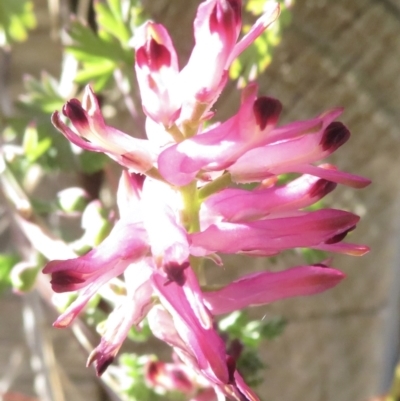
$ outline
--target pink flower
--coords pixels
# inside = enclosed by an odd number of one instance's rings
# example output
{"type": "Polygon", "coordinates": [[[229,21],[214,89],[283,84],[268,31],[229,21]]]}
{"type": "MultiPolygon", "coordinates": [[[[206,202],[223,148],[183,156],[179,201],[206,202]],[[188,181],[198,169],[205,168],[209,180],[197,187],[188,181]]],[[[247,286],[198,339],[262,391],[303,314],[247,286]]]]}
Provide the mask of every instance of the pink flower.
{"type": "Polygon", "coordinates": [[[209,310],[215,315],[229,313],[236,310],[240,310],[253,305],[262,305],[282,299],[293,297],[317,294],[337,285],[346,275],[335,269],[329,268],[324,265],[313,265],[311,266],[300,266],[277,272],[273,272],[265,271],[247,275],[218,290],[204,293],[204,301],[209,310]]]}
{"type": "MultiPolygon", "coordinates": [[[[153,308],[149,315],[149,322],[154,335],[174,347],[174,351],[185,364],[207,381],[214,389],[217,394],[223,394],[238,400],[244,399],[253,400],[258,400],[258,398],[245,383],[237,371],[234,360],[226,354],[225,345],[212,326],[208,327],[201,324],[194,314],[192,308],[188,305],[183,288],[178,286],[174,283],[170,285],[176,287],[172,290],[162,284],[162,280],[157,278],[156,289],[164,294],[159,298],[166,309],[158,307],[153,308]]],[[[209,392],[207,397],[212,397],[209,392]]]]}
{"type": "Polygon", "coordinates": [[[102,336],[100,344],[92,351],[88,358],[87,365],[95,364],[97,374],[100,376],[113,361],[132,326],[136,326],[146,317],[147,313],[153,305],[152,294],[153,296],[153,289],[149,280],[153,272],[144,260],[135,264],[130,264],[124,273],[127,294],[107,318],[105,330],[102,336]]]}
{"type": "Polygon", "coordinates": [[[179,73],[177,56],[170,37],[165,28],[161,25],[149,21],[142,26],[136,33],[135,38],[136,60],[135,69],[141,94],[143,109],[146,114],[155,121],[161,123],[167,127],[171,126],[179,116],[181,107],[180,98],[176,91],[178,74],[179,73]]]}
{"type": "Polygon", "coordinates": [[[333,181],[343,182],[356,187],[363,187],[369,184],[369,180],[364,179],[356,176],[351,180],[348,174],[341,178],[341,173],[331,174],[327,173],[324,169],[309,169],[310,164],[328,156],[336,150],[349,139],[350,133],[346,127],[340,122],[331,122],[316,133],[288,139],[268,144],[266,146],[253,148],[241,157],[231,166],[227,168],[235,182],[249,182],[260,181],[272,175],[276,175],[289,172],[308,173],[333,181]],[[322,171],[321,175],[318,173],[322,171]]]}
{"type": "Polygon", "coordinates": [[[161,153],[158,159],[158,164],[160,171],[164,178],[173,184],[181,186],[190,183],[201,169],[208,171],[218,171],[223,170],[231,165],[248,150],[265,143],[270,132],[277,122],[281,109],[281,103],[275,99],[264,97],[256,98],[257,86],[251,85],[243,92],[241,108],[236,115],[224,123],[206,132],[188,139],[178,144],[169,147],[161,153]]]}
{"type": "Polygon", "coordinates": [[[52,120],[55,127],[70,141],[83,149],[98,152],[103,152],[122,165],[137,172],[145,172],[151,169],[153,165],[154,154],[151,144],[147,141],[134,138],[112,127],[106,125],[105,123],[96,97],[89,86],[87,86],[81,103],[78,99],[73,99],[66,103],[63,108],[63,114],[70,119],[74,129],[69,128],[61,119],[57,111],[53,113],[52,120]]]}
{"type": "MultiPolygon", "coordinates": [[[[353,229],[360,217],[344,211],[331,209],[326,209],[313,212],[297,212],[285,217],[281,216],[261,220],[238,223],[220,222],[213,224],[201,232],[190,234],[191,246],[191,254],[198,256],[204,256],[215,252],[226,253],[244,253],[267,256],[276,254],[283,250],[298,247],[306,247],[318,249],[326,249],[325,246],[341,241],[349,231],[353,229]]],[[[340,252],[340,248],[335,250],[340,252]]]]}
{"type": "Polygon", "coordinates": [[[338,109],[330,111],[312,120],[290,124],[282,127],[275,127],[281,110],[280,101],[265,97],[255,98],[256,86],[250,85],[243,93],[243,103],[238,113],[226,122],[206,132],[169,147],[158,156],[159,169],[166,180],[177,186],[186,185],[193,180],[200,171],[219,171],[228,170],[235,182],[250,182],[259,181],[277,174],[290,172],[309,173],[331,181],[344,183],[351,186],[360,187],[368,185],[368,180],[345,173],[313,167],[310,163],[325,158],[348,140],[350,133],[341,122],[332,122],[342,111],[338,109]]]}
{"type": "Polygon", "coordinates": [[[159,361],[151,361],[146,368],[146,381],[150,387],[160,387],[168,391],[178,391],[190,394],[194,389],[194,384],[187,372],[187,367],[182,363],[166,363],[159,361]]]}
{"type": "MultiPolygon", "coordinates": [[[[236,44],[241,28],[241,0],[207,0],[199,6],[194,24],[195,44],[188,63],[180,74],[180,84],[184,92],[184,100],[190,104],[189,110],[193,110],[193,100],[211,107],[221,92],[227,81],[227,71],[232,61],[264,31],[279,15],[279,6],[272,2],[263,15],[240,42],[236,44]]],[[[190,112],[183,113],[189,116],[190,112]]]]}
{"type": "Polygon", "coordinates": [[[304,175],[284,185],[258,189],[252,191],[236,188],[229,188],[221,191],[207,198],[203,204],[202,215],[205,221],[215,220],[216,221],[220,220],[234,222],[257,220],[277,213],[281,214],[307,207],[313,204],[335,189],[336,185],[335,183],[309,175],[304,175]]]}

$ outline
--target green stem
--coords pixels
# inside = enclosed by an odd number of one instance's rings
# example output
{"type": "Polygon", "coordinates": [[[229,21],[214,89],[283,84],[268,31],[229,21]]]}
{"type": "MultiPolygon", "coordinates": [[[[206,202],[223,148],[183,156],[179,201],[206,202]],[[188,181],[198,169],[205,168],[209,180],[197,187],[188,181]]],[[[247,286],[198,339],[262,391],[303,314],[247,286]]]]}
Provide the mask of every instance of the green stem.
{"type": "Polygon", "coordinates": [[[204,200],[204,199],[213,194],[225,188],[231,184],[232,184],[231,175],[230,173],[226,173],[207,184],[201,188],[198,192],[198,196],[200,201],[204,200]]]}
{"type": "Polygon", "coordinates": [[[195,273],[201,287],[205,286],[207,285],[204,267],[203,261],[204,263],[204,258],[200,257],[190,256],[189,260],[192,268],[195,273]]]}
{"type": "Polygon", "coordinates": [[[176,124],[175,124],[170,127],[165,127],[165,129],[172,137],[177,143],[182,142],[185,138],[183,134],[177,126],[176,124]]]}
{"type": "Polygon", "coordinates": [[[197,183],[194,180],[193,182],[181,188],[180,192],[182,197],[183,203],[182,221],[186,228],[189,234],[200,230],[200,222],[199,217],[200,203],[198,197],[197,183]]]}
{"type": "MultiPolygon", "coordinates": [[[[200,225],[199,212],[201,203],[198,198],[197,182],[193,180],[193,182],[181,188],[180,190],[183,202],[182,221],[186,228],[189,234],[190,233],[196,232],[200,231],[200,225]]],[[[190,264],[197,277],[199,281],[200,285],[205,285],[206,281],[203,263],[203,258],[195,257],[190,255],[190,264]]]]}
{"type": "Polygon", "coordinates": [[[192,114],[188,120],[183,121],[182,126],[183,133],[185,138],[189,138],[193,136],[197,133],[199,125],[201,124],[201,119],[204,113],[207,109],[209,104],[205,103],[196,102],[192,114]]]}
{"type": "Polygon", "coordinates": [[[145,172],[145,175],[149,177],[163,182],[169,184],[162,176],[159,171],[156,167],[152,167],[152,168],[145,172]]]}

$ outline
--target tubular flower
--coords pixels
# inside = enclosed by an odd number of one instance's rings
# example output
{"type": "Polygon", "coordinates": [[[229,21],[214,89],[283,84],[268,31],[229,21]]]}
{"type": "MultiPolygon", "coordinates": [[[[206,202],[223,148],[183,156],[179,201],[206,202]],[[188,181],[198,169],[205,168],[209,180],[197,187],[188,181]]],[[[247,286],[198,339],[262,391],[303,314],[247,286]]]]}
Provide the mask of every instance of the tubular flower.
{"type": "Polygon", "coordinates": [[[144,173],[152,168],[154,156],[151,143],[140,139],[134,138],[112,127],[106,125],[103,118],[98,101],[91,88],[87,86],[81,103],[78,99],[72,99],[64,105],[62,112],[65,116],[69,118],[74,130],[69,127],[62,121],[58,112],[54,112],[52,116],[53,125],[72,143],[86,150],[105,153],[123,166],[138,172],[144,173]]]}
{"type": "Polygon", "coordinates": [[[279,16],[279,9],[275,3],[270,6],[241,41],[237,42],[241,27],[241,0],[208,0],[201,4],[198,9],[194,24],[195,45],[187,64],[180,74],[181,85],[184,90],[183,98],[187,103],[186,107],[190,106],[184,115],[189,115],[196,102],[207,105],[207,108],[211,107],[223,89],[227,81],[227,71],[232,61],[268,27],[279,16]],[[209,60],[206,64],[203,60],[209,60]]]}
{"type": "Polygon", "coordinates": [[[135,37],[136,60],[135,69],[140,90],[144,112],[155,121],[159,122],[168,127],[172,125],[179,116],[181,107],[179,97],[174,89],[177,85],[178,71],[178,65],[177,56],[168,33],[162,25],[151,22],[146,23],[140,28],[135,37]]]}
{"type": "Polygon", "coordinates": [[[146,315],[153,333],[172,347],[178,359],[175,366],[156,363],[148,367],[147,382],[169,389],[179,389],[195,400],[221,399],[225,396],[238,401],[258,400],[257,395],[247,386],[214,326],[214,316],[291,297],[307,296],[325,291],[337,285],[344,277],[343,273],[324,264],[302,265],[278,272],[263,271],[249,275],[244,272],[241,278],[221,288],[210,290],[206,285],[202,262],[206,256],[221,265],[219,254],[275,255],[284,250],[303,247],[360,256],[369,250],[366,246],[341,242],[359,221],[359,217],[349,212],[332,209],[306,210],[341,184],[361,189],[370,183],[368,179],[340,171],[331,164],[317,164],[347,142],[351,132],[337,119],[343,111],[339,108],[330,110],[312,119],[279,125],[282,104],[275,98],[257,95],[257,85],[251,84],[243,90],[241,104],[237,113],[225,122],[203,129],[203,122],[211,117],[210,109],[226,83],[229,64],[279,15],[279,7],[274,3],[242,39],[238,40],[241,27],[241,0],[207,0],[199,6],[194,24],[195,46],[187,65],[179,72],[176,52],[165,27],[149,21],[139,29],[135,38],[136,70],[146,120],[147,140],[139,140],[106,125],[94,93],[88,86],[81,102],[73,98],[63,107],[63,113],[70,121],[71,127],[63,122],[58,112],[53,113],[53,123],[72,143],[84,149],[107,154],[124,168],[117,193],[118,219],[106,240],[85,255],[65,260],[51,260],[43,270],[52,276],[51,284],[55,292],[78,291],[78,297],[54,323],[59,327],[68,326],[94,295],[105,290],[109,281],[124,276],[125,287],[106,323],[101,341],[89,357],[88,364],[94,363],[99,376],[114,359],[132,325],[138,325],[146,315]],[[278,175],[296,172],[297,177],[281,185],[278,175]],[[197,385],[193,384],[192,376],[183,374],[182,364],[190,368],[196,377],[197,385]]]}

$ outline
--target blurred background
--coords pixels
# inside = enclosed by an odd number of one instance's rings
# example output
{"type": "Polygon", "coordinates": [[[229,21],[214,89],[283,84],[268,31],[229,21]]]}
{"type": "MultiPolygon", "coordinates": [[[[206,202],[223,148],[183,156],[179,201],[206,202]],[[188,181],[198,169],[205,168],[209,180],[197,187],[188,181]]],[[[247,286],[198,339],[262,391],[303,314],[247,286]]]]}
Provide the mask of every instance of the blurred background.
{"type": "MultiPolygon", "coordinates": [[[[259,392],[264,401],[367,401],[389,392],[398,358],[400,319],[400,131],[400,2],[393,0],[297,0],[290,8],[290,19],[281,31],[268,66],[259,78],[260,93],[279,98],[283,105],[282,122],[311,118],[332,107],[341,106],[346,108],[341,119],[353,133],[350,141],[329,160],[343,170],[370,178],[373,184],[362,190],[340,187],[326,198],[326,205],[351,210],[363,218],[349,240],[369,245],[372,252],[361,258],[335,255],[332,264],[346,273],[348,278],[335,289],[321,295],[282,301],[253,311],[254,316],[282,316],[287,324],[281,335],[261,347],[262,357],[267,366],[259,392]]],[[[55,380],[61,380],[63,389],[56,400],[106,400],[112,397],[90,369],[84,367],[87,355],[68,330],[59,331],[50,326],[57,314],[33,291],[18,296],[6,289],[0,296],[0,397],[7,401],[36,399],[34,383],[46,383],[49,370],[40,364],[44,361],[59,372],[55,380]]],[[[59,28],[67,24],[71,7],[86,9],[84,2],[69,4],[61,0],[33,0],[37,22],[26,41],[2,47],[0,58],[0,95],[2,116],[17,118],[21,113],[15,103],[26,90],[26,74],[39,79],[44,70],[59,78],[63,57],[59,28]]],[[[193,45],[192,22],[199,2],[192,0],[148,0],[143,2],[146,12],[169,29],[183,65],[193,45]]],[[[42,174],[31,171],[27,186],[40,199],[52,198],[62,188],[84,182],[87,190],[98,191],[103,177],[90,171],[80,176],[67,171],[42,174]]],[[[5,202],[2,193],[0,247],[3,252],[14,249],[17,242],[30,246],[5,202]]],[[[224,119],[236,111],[239,93],[233,81],[217,104],[217,116],[224,119]]],[[[223,271],[212,272],[212,277],[259,268],[266,261],[238,258],[227,259],[223,271]]],[[[119,111],[110,114],[109,123],[134,134],[131,114],[119,111]]],[[[300,255],[282,256],[276,263],[278,267],[295,264],[300,255]]],[[[0,21],[1,7],[10,0],[0,0],[0,21]]],[[[86,13],[85,18],[90,22],[92,17],[86,13]]]]}

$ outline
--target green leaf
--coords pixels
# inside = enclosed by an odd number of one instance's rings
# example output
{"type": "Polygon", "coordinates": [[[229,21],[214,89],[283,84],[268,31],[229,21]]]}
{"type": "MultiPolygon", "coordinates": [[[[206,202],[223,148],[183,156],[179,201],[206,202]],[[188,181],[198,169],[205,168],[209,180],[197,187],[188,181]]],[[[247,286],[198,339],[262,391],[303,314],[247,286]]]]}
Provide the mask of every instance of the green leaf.
{"type": "Polygon", "coordinates": [[[29,0],[0,0],[0,46],[4,46],[10,44],[14,41],[19,42],[26,40],[28,33],[27,31],[36,27],[36,19],[33,10],[33,2],[29,0]]]}
{"type": "Polygon", "coordinates": [[[74,20],[71,25],[69,33],[73,43],[66,48],[67,51],[75,56],[77,60],[81,62],[81,66],[76,78],[76,82],[80,84],[85,84],[91,82],[95,91],[102,91],[111,81],[115,70],[121,68],[132,67],[134,60],[133,51],[129,45],[129,40],[133,35],[133,31],[137,19],[137,15],[141,13],[141,7],[137,1],[129,0],[108,0],[105,2],[97,2],[94,4],[97,26],[97,32],[94,32],[91,28],[80,21],[74,20]]]}
{"type": "Polygon", "coordinates": [[[26,156],[28,160],[32,163],[41,157],[47,151],[48,151],[51,146],[52,142],[50,138],[46,137],[41,140],[40,141],[38,131],[35,124],[29,124],[25,130],[25,133],[23,139],[23,148],[26,156]]]}
{"type": "Polygon", "coordinates": [[[12,269],[19,260],[18,256],[14,254],[0,254],[0,292],[4,291],[5,289],[10,287],[11,285],[11,279],[10,274],[12,269]]]}
{"type": "Polygon", "coordinates": [[[245,380],[247,384],[251,387],[255,387],[259,385],[263,382],[262,371],[267,367],[260,358],[260,354],[257,350],[253,349],[245,349],[241,354],[237,362],[237,368],[245,380]]]}
{"type": "Polygon", "coordinates": [[[46,114],[50,114],[57,110],[61,109],[65,101],[58,91],[58,81],[49,74],[44,72],[39,80],[29,75],[24,82],[26,93],[20,97],[19,105],[34,116],[38,113],[46,114]]]}
{"type": "Polygon", "coordinates": [[[122,14],[122,2],[119,0],[109,0],[108,5],[99,2],[95,4],[95,10],[97,18],[97,21],[99,28],[114,36],[122,43],[127,43],[131,37],[131,33],[126,23],[122,14]]]}

